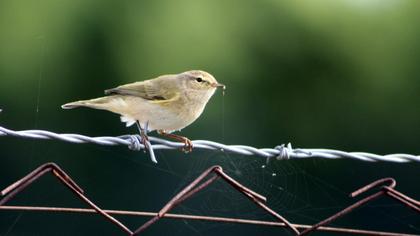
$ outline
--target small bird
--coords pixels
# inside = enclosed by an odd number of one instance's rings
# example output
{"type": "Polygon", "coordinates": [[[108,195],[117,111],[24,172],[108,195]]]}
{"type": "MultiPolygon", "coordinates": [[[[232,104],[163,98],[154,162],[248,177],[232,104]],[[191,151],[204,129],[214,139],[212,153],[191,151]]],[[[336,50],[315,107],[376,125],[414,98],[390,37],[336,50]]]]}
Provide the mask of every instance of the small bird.
{"type": "Polygon", "coordinates": [[[219,86],[225,90],[225,85],[218,83],[212,75],[204,71],[198,70],[192,70],[177,74],[163,75],[153,79],[128,84],[105,90],[105,96],[98,98],[73,102],[62,105],[62,109],[71,109],[79,107],[85,107],[110,111],[121,115],[121,121],[126,123],[127,127],[136,123],[140,131],[143,143],[147,148],[147,132],[156,130],[160,134],[173,139],[183,142],[185,145],[183,150],[187,152],[192,151],[192,143],[188,138],[173,134],[174,131],[179,131],[194,122],[202,113],[207,103],[219,86]]]}

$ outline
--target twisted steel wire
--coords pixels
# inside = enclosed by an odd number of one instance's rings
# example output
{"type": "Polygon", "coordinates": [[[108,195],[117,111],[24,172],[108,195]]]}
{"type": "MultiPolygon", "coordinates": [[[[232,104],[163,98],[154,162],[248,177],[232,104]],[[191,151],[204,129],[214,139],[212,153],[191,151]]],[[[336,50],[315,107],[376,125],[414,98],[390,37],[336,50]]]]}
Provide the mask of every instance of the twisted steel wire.
{"type": "MultiPolygon", "coordinates": [[[[213,141],[203,140],[192,140],[194,149],[202,149],[233,153],[244,155],[255,155],[267,158],[267,161],[273,158],[277,160],[299,159],[308,158],[322,158],[331,159],[348,158],[363,161],[368,161],[373,162],[382,161],[398,163],[415,162],[420,162],[420,156],[400,153],[395,154],[381,155],[364,152],[348,152],[330,149],[307,149],[300,148],[296,149],[292,147],[290,143],[286,145],[280,145],[274,148],[256,148],[251,146],[241,145],[227,145],[213,141]]],[[[140,135],[126,135],[114,137],[110,136],[91,137],[78,134],[63,133],[61,134],[43,130],[30,130],[16,131],[0,126],[0,136],[10,136],[22,138],[37,139],[48,139],[59,140],[67,142],[80,144],[83,143],[90,143],[100,145],[113,146],[122,145],[126,146],[130,149],[135,151],[146,150],[142,142],[140,135]]],[[[153,150],[166,149],[178,149],[183,147],[184,143],[174,142],[155,137],[149,137],[150,144],[149,153],[152,160],[157,163],[153,150]]]]}

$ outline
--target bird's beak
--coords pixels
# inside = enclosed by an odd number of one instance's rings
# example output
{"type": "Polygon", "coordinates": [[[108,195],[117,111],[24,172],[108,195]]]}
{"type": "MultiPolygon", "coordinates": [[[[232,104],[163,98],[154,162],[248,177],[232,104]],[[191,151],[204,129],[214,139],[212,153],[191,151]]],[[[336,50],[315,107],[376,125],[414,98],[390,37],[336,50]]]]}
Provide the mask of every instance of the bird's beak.
{"type": "Polygon", "coordinates": [[[224,84],[216,83],[212,83],[211,86],[216,88],[221,87],[224,91],[226,88],[226,86],[224,84]]]}

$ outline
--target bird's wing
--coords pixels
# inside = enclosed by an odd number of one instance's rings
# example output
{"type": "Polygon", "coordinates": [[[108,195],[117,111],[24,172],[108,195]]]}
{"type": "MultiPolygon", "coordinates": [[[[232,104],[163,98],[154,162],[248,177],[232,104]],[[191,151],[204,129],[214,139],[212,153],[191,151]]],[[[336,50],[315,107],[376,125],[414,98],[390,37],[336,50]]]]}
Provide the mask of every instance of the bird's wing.
{"type": "Polygon", "coordinates": [[[110,95],[114,94],[121,95],[135,96],[139,97],[159,103],[164,103],[172,100],[178,98],[179,94],[169,87],[170,85],[165,77],[168,76],[160,76],[158,78],[124,85],[111,89],[105,90],[105,95],[110,95]]]}

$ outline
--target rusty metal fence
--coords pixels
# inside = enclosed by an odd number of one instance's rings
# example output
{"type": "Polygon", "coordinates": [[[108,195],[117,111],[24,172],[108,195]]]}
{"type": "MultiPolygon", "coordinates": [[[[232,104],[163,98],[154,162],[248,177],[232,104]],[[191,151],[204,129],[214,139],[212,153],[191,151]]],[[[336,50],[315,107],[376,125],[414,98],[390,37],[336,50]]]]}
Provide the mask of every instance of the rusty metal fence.
{"type": "Polygon", "coordinates": [[[414,234],[406,234],[399,232],[388,232],[367,230],[350,228],[330,227],[327,225],[356,209],[380,197],[388,197],[410,208],[420,216],[420,202],[396,190],[396,181],[392,178],[383,178],[364,186],[350,194],[351,197],[356,197],[372,189],[377,189],[375,192],[359,200],[328,218],[314,225],[306,225],[293,223],[289,221],[279,213],[270,208],[266,203],[266,198],[239,183],[231,177],[219,166],[210,167],[184,188],[163,206],[159,212],[147,212],[112,210],[106,210],[99,207],[85,195],[84,190],[62,169],[57,165],[53,163],[46,163],[1,191],[0,211],[33,211],[90,214],[99,214],[106,220],[115,225],[128,235],[138,235],[161,219],[161,218],[191,220],[260,225],[270,227],[277,227],[286,228],[294,235],[306,235],[315,231],[321,231],[365,235],[388,236],[406,236],[414,234]],[[269,221],[196,215],[169,214],[170,210],[204,189],[214,182],[219,179],[226,182],[233,188],[241,193],[258,207],[262,209],[273,217],[274,221],[269,221]],[[81,200],[91,207],[90,209],[82,208],[46,207],[32,206],[10,206],[5,204],[19,193],[38,179],[48,173],[52,173],[55,177],[81,200]],[[130,229],[115,217],[118,215],[150,217],[148,221],[134,230],[130,229]]]}

